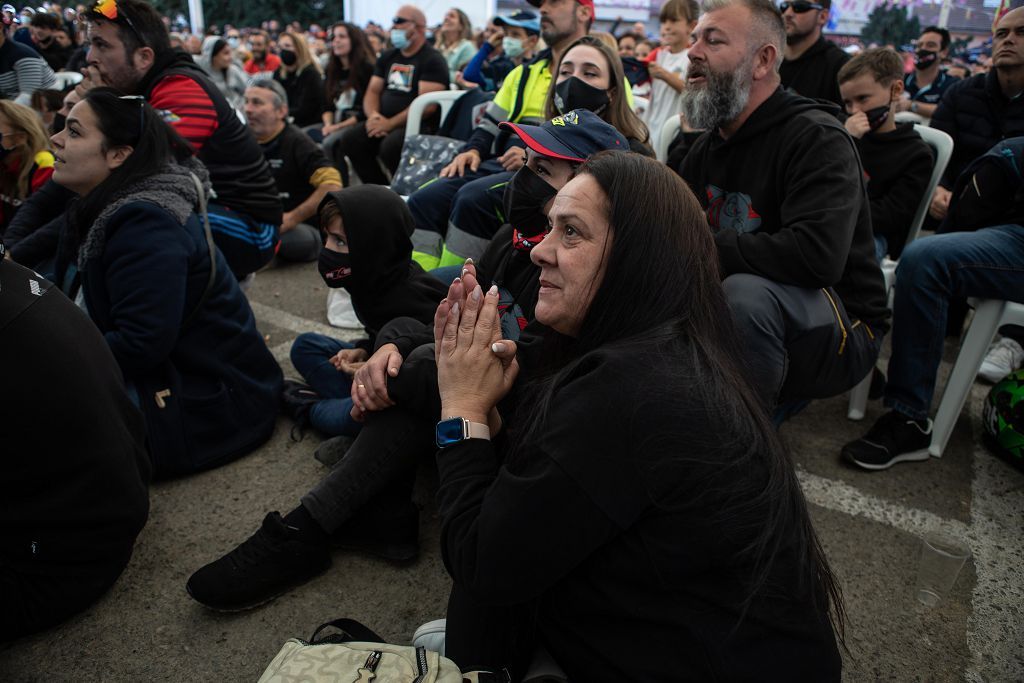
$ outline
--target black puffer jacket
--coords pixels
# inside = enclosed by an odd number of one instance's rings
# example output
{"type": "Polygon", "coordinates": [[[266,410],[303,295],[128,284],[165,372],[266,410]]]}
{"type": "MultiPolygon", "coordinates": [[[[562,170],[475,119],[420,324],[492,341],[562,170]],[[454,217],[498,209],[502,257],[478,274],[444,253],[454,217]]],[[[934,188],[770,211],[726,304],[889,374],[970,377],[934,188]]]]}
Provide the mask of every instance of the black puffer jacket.
{"type": "Polygon", "coordinates": [[[949,134],[954,140],[953,154],[941,181],[941,186],[951,189],[960,173],[975,159],[984,154],[1001,140],[1024,135],[1024,96],[1010,101],[1002,92],[996,71],[992,70],[987,74],[979,74],[955,84],[947,90],[933,116],[931,126],[949,134]]]}

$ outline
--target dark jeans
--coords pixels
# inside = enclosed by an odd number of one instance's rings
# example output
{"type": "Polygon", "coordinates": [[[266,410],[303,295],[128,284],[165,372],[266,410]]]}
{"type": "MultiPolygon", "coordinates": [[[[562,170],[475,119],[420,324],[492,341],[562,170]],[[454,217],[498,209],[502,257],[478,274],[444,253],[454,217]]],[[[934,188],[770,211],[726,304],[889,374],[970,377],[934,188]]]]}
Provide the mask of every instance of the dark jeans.
{"type": "Polygon", "coordinates": [[[725,278],[723,284],[751,382],[771,412],[779,402],[831,397],[850,389],[866,376],[877,361],[882,339],[863,322],[850,320],[841,301],[833,290],[803,288],[776,282],[752,274],[736,274],[725,278]]]}
{"type": "Polygon", "coordinates": [[[988,298],[1024,302],[1024,225],[1001,225],[970,232],[950,233],[920,238],[906,247],[897,266],[891,355],[884,404],[914,419],[927,419],[934,391],[937,371],[941,360],[950,301],[973,297],[988,298]]]}
{"type": "Polygon", "coordinates": [[[477,601],[455,581],[450,594],[446,616],[445,655],[465,670],[479,669],[496,671],[507,667],[515,680],[519,680],[525,674],[538,643],[535,625],[535,607],[528,605],[484,605],[477,601]]]}
{"type": "Polygon", "coordinates": [[[334,148],[336,163],[344,163],[343,157],[348,157],[363,183],[386,185],[390,181],[379,166],[381,162],[392,174],[397,169],[401,155],[405,132],[404,126],[391,131],[384,138],[372,138],[367,135],[364,121],[344,130],[341,137],[334,148]]]}
{"type": "Polygon", "coordinates": [[[436,449],[434,442],[434,427],[440,418],[440,403],[433,343],[415,349],[401,366],[399,376],[388,380],[388,393],[397,405],[382,411],[370,413],[357,438],[337,465],[311,490],[301,498],[302,505],[326,532],[332,533],[384,490],[403,485],[410,491],[420,459],[431,457],[436,449]]]}
{"type": "Polygon", "coordinates": [[[38,574],[16,569],[0,558],[0,643],[40,631],[60,623],[86,608],[97,600],[113,585],[122,572],[130,557],[130,551],[127,556],[111,559],[109,563],[84,568],[80,571],[68,570],[58,574],[38,574]]]}
{"type": "Polygon", "coordinates": [[[354,436],[358,434],[362,425],[350,416],[353,403],[350,396],[352,377],[336,369],[328,360],[341,350],[353,348],[351,344],[318,333],[305,333],[298,336],[293,343],[290,353],[292,363],[309,385],[324,399],[314,404],[310,411],[310,424],[319,431],[330,436],[354,436]]]}

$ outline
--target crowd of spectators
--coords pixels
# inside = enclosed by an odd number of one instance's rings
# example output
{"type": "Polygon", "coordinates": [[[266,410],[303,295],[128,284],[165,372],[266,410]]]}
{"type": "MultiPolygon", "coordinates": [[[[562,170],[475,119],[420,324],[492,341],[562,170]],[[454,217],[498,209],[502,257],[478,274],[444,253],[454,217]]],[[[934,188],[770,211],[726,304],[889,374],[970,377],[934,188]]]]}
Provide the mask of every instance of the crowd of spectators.
{"type": "MultiPolygon", "coordinates": [[[[328,569],[333,548],[360,549],[397,562],[417,555],[418,512],[410,497],[419,462],[436,452],[444,561],[454,583],[448,606],[447,653],[459,662],[522,673],[541,647],[575,680],[735,678],[840,680],[844,606],[777,428],[813,400],[837,396],[869,378],[888,411],[837,456],[866,471],[929,458],[930,410],[945,334],[958,334],[969,296],[1024,301],[1024,206],[1019,169],[1024,160],[1024,8],[1002,14],[993,28],[991,56],[969,65],[955,60],[948,30],[927,26],[912,46],[837,46],[826,38],[830,0],[664,0],[656,39],[643,23],[597,31],[594,0],[529,0],[531,8],[492,18],[480,31],[454,6],[435,27],[415,4],[399,6],[389,28],[348,23],[210,27],[202,36],[178,29],[144,0],[101,0],[91,7],[3,8],[0,53],[0,351],[16,365],[0,403],[12,426],[5,444],[32,444],[40,421],[22,403],[23,387],[59,385],[61,418],[85,449],[54,439],[51,453],[2,465],[0,496],[12,502],[0,536],[0,641],[44,629],[85,608],[116,581],[146,520],[149,479],[195,474],[244,456],[269,439],[279,410],[324,437],[345,456],[285,514],[270,510],[253,536],[192,574],[185,588],[211,610],[236,611],[261,605],[328,569]],[[315,260],[322,281],[345,300],[367,336],[353,344],[312,332],[298,336],[290,353],[301,379],[286,380],[257,329],[245,291],[259,269],[315,260]],[[445,138],[418,161],[405,127],[417,96],[458,90],[446,117],[436,103],[425,110],[419,132],[445,138]],[[936,154],[919,132],[928,124],[953,139],[952,157],[936,188],[930,185],[936,154]],[[404,196],[387,186],[417,162],[428,171],[404,196]],[[911,223],[925,205],[927,234],[915,239],[911,223]],[[887,336],[893,353],[884,371],[877,362],[887,336]],[[882,266],[897,264],[893,299],[882,266]]],[[[988,354],[980,375],[996,381],[1024,363],[1024,330],[1007,326],[988,354]]]]}

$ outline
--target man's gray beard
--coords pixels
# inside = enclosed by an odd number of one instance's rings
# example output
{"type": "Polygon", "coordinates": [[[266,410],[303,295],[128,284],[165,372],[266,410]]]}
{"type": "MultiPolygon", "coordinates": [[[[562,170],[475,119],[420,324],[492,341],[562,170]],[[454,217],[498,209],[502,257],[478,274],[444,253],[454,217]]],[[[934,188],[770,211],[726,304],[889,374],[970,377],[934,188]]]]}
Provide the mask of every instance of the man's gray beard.
{"type": "Polygon", "coordinates": [[[752,77],[752,64],[748,62],[736,71],[722,74],[718,74],[708,71],[704,86],[697,88],[686,87],[682,93],[682,111],[690,127],[699,130],[710,130],[735,120],[745,107],[749,99],[752,77]]]}

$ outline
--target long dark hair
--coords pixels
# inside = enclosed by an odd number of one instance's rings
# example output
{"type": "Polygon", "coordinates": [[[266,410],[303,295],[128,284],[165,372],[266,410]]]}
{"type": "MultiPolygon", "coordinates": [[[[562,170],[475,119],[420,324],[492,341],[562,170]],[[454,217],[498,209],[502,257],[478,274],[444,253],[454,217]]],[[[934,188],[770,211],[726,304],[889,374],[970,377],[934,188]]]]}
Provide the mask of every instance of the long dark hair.
{"type": "Polygon", "coordinates": [[[605,58],[609,66],[609,104],[599,116],[614,127],[628,139],[646,143],[650,138],[647,126],[630,107],[625,90],[625,78],[621,58],[614,50],[598,37],[591,35],[586,35],[574,42],[561,55],[548,91],[545,104],[546,119],[550,119],[560,115],[554,103],[555,89],[562,60],[574,47],[582,45],[591,47],[599,51],[605,58]]]}
{"type": "Polygon", "coordinates": [[[193,155],[192,147],[141,97],[122,97],[117,90],[109,88],[97,88],[88,91],[81,101],[88,104],[96,117],[103,140],[102,151],[123,146],[131,147],[133,151],[124,162],[103,181],[73,205],[71,221],[78,240],[83,238],[101,211],[125,188],[157,173],[169,163],[182,161],[193,155]]]}
{"type": "Polygon", "coordinates": [[[333,105],[341,93],[349,89],[359,90],[360,84],[360,77],[365,70],[373,68],[373,54],[365,34],[359,27],[347,22],[338,22],[331,26],[329,37],[333,42],[334,31],[340,27],[345,29],[350,41],[350,45],[348,74],[345,80],[341,81],[341,76],[344,69],[340,59],[330,51],[325,76],[325,88],[328,104],[333,105]]]}
{"type": "MultiPolygon", "coordinates": [[[[832,619],[842,642],[845,618],[841,592],[810,521],[805,500],[791,462],[756,392],[746,378],[719,272],[717,250],[703,211],[687,185],[663,164],[637,154],[605,150],[589,158],[576,173],[593,177],[605,194],[611,237],[606,243],[604,276],[597,284],[575,340],[552,333],[542,341],[539,370],[527,378],[514,422],[527,428],[516,431],[509,463],[528,455],[525,445],[538,442],[556,389],[576,372],[588,353],[602,347],[629,353],[671,348],[692,371],[684,387],[677,378],[666,377],[662,387],[650,387],[656,399],[670,400],[681,391],[721,413],[717,427],[706,434],[694,434],[687,450],[697,452],[729,451],[729,460],[714,467],[735,475],[714,482],[714,492],[730,501],[717,519],[750,541],[734,558],[739,565],[750,566],[749,590],[743,602],[739,622],[771,577],[783,551],[795,553],[800,591],[807,591],[832,619]],[[756,486],[745,478],[756,472],[756,486]]],[[[664,443],[666,436],[654,434],[638,437],[654,448],[674,448],[678,444],[664,443]]]]}

